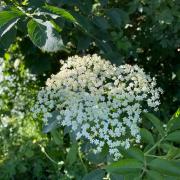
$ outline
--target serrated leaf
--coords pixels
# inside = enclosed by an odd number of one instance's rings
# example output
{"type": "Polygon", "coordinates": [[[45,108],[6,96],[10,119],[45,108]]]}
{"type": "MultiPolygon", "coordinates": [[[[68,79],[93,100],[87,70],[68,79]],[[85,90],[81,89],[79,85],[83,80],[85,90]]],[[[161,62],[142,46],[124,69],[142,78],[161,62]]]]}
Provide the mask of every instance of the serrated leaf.
{"type": "Polygon", "coordinates": [[[154,144],[154,139],[151,133],[151,132],[144,128],[141,128],[140,131],[140,133],[142,141],[148,144],[152,144],[150,145],[154,144]]]}
{"type": "Polygon", "coordinates": [[[77,143],[73,143],[70,148],[69,152],[68,152],[66,160],[69,165],[71,165],[77,160],[78,150],[78,144],[77,143]]]}
{"type": "Polygon", "coordinates": [[[47,133],[53,130],[58,127],[57,123],[58,121],[56,117],[57,117],[58,114],[59,116],[59,112],[58,111],[54,111],[50,114],[52,114],[52,117],[50,118],[48,118],[48,122],[47,123],[43,128],[43,133],[47,133]]]}
{"type": "Polygon", "coordinates": [[[180,130],[176,130],[178,131],[175,131],[171,133],[168,135],[167,136],[165,139],[166,140],[178,143],[180,143],[180,130]]]}
{"type": "Polygon", "coordinates": [[[180,162],[171,160],[159,159],[155,159],[153,160],[149,163],[149,167],[154,170],[164,174],[165,175],[176,176],[180,176],[180,162]]]}
{"type": "Polygon", "coordinates": [[[76,20],[69,12],[64,9],[57,7],[49,5],[46,4],[44,7],[46,9],[58,15],[59,15],[67,20],[71,21],[72,22],[76,22],[76,20]]]}
{"type": "Polygon", "coordinates": [[[172,131],[175,130],[180,129],[180,108],[179,108],[169,121],[167,124],[167,127],[168,131],[172,131]]]}
{"type": "Polygon", "coordinates": [[[94,170],[84,176],[82,180],[102,180],[105,175],[105,171],[102,169],[98,169],[94,170]]]}
{"type": "Polygon", "coordinates": [[[144,113],[144,115],[147,119],[151,121],[151,122],[161,135],[162,137],[164,135],[164,131],[162,122],[155,116],[153,114],[149,113],[144,113]]]}
{"type": "Polygon", "coordinates": [[[115,162],[114,162],[111,164],[106,166],[105,169],[110,173],[125,174],[134,173],[139,172],[142,168],[143,166],[144,165],[137,160],[133,159],[122,159],[122,160],[115,162]]]}
{"type": "Polygon", "coordinates": [[[30,38],[35,45],[44,51],[51,52],[56,52],[60,50],[64,49],[64,47],[62,39],[60,35],[53,26],[50,21],[43,21],[39,19],[34,19],[36,20],[30,20],[27,25],[28,29],[28,33],[30,38]]]}

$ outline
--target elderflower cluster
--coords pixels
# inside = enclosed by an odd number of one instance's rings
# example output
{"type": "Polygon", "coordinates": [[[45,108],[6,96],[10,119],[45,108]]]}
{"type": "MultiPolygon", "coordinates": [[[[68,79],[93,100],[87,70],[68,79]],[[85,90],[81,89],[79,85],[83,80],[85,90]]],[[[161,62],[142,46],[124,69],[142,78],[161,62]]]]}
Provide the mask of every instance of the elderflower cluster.
{"type": "Polygon", "coordinates": [[[132,66],[127,64],[119,66],[113,65],[108,61],[95,54],[82,57],[77,56],[69,57],[67,62],[61,61],[62,66],[59,73],[53,75],[47,80],[46,85],[39,93],[37,102],[33,109],[35,117],[40,114],[42,115],[45,123],[56,113],[55,119],[58,125],[69,128],[76,135],[76,139],[87,139],[94,147],[94,153],[102,152],[102,148],[106,145],[109,147],[109,154],[116,160],[121,157],[121,153],[118,148],[120,146],[128,149],[132,143],[139,143],[141,138],[140,136],[139,125],[141,122],[141,113],[149,108],[157,109],[160,103],[159,99],[162,92],[161,88],[156,88],[156,80],[145,74],[143,70],[136,65],[132,66]]]}

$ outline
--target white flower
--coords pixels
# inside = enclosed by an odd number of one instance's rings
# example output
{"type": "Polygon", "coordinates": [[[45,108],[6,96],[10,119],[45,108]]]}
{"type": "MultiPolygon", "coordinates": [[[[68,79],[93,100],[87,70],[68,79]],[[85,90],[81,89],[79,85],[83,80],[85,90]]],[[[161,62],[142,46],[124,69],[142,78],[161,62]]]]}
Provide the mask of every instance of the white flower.
{"type": "Polygon", "coordinates": [[[141,112],[146,111],[148,107],[156,110],[160,103],[159,98],[162,91],[160,88],[156,88],[156,83],[155,78],[151,79],[150,76],[145,74],[137,65],[133,66],[127,64],[119,66],[113,65],[108,61],[95,54],[81,57],[77,56],[69,57],[67,62],[61,61],[62,66],[60,72],[48,79],[46,83],[46,87],[41,90],[38,95],[36,107],[40,111],[35,111],[35,113],[41,112],[45,121],[49,117],[49,113],[55,111],[59,112],[58,120],[60,125],[70,128],[76,135],[76,139],[80,139],[82,137],[86,138],[89,142],[95,146],[94,152],[101,152],[104,145],[108,145],[109,149],[109,154],[113,156],[116,161],[121,156],[121,152],[117,149],[119,145],[127,149],[134,143],[140,143],[140,138],[139,125],[141,122],[141,112]]]}

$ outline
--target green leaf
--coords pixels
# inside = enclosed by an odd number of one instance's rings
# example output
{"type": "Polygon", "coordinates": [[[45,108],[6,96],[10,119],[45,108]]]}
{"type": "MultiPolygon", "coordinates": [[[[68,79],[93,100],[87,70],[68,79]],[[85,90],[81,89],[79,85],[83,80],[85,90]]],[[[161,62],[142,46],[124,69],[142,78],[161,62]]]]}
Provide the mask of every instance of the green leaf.
{"type": "Polygon", "coordinates": [[[84,176],[82,180],[102,180],[105,175],[105,171],[102,169],[98,169],[94,170],[84,176]]]}
{"type": "Polygon", "coordinates": [[[107,14],[110,19],[112,23],[115,27],[120,28],[123,24],[127,24],[129,22],[129,18],[126,12],[120,9],[116,8],[111,8],[113,9],[109,9],[107,12],[107,14]]]}
{"type": "Polygon", "coordinates": [[[114,162],[111,164],[106,166],[105,169],[110,173],[125,174],[134,173],[139,172],[142,168],[143,166],[144,165],[137,160],[133,159],[122,159],[122,160],[115,162],[114,162]]]}
{"type": "Polygon", "coordinates": [[[153,170],[149,170],[148,172],[147,170],[147,176],[148,180],[156,180],[154,179],[163,180],[164,179],[162,175],[158,172],[153,170]]]}
{"type": "Polygon", "coordinates": [[[48,118],[48,122],[47,123],[43,128],[43,133],[47,133],[53,130],[58,127],[57,123],[58,121],[56,117],[57,117],[58,114],[59,116],[59,112],[58,111],[54,111],[50,114],[52,114],[52,117],[50,118],[48,118]]]}
{"type": "Polygon", "coordinates": [[[137,160],[141,162],[144,162],[144,155],[142,151],[138,148],[134,147],[132,147],[126,150],[121,151],[123,155],[127,158],[132,158],[137,160]]]}
{"type": "Polygon", "coordinates": [[[56,144],[60,146],[63,145],[63,134],[57,130],[53,130],[52,132],[51,130],[51,134],[53,139],[55,143],[56,144]]]}
{"type": "Polygon", "coordinates": [[[76,143],[72,144],[66,158],[67,163],[70,165],[71,165],[77,160],[78,150],[78,145],[79,144],[76,143]]]}
{"type": "Polygon", "coordinates": [[[151,121],[151,122],[156,128],[161,135],[162,137],[164,135],[164,131],[162,122],[155,116],[153,114],[149,113],[144,113],[144,115],[147,119],[151,121]]]}
{"type": "Polygon", "coordinates": [[[91,38],[89,36],[82,34],[81,35],[80,34],[78,38],[77,49],[78,51],[81,50],[87,49],[90,45],[91,42],[91,38]]]}
{"type": "Polygon", "coordinates": [[[20,11],[16,10],[12,11],[14,10],[9,10],[11,11],[0,11],[0,28],[1,28],[10,21],[14,19],[16,19],[21,16],[23,15],[20,11]]]}
{"type": "Polygon", "coordinates": [[[172,159],[179,158],[180,156],[180,148],[177,148],[172,145],[168,145],[170,146],[168,152],[166,156],[167,159],[172,159]]]}
{"type": "Polygon", "coordinates": [[[58,27],[60,26],[56,24],[58,23],[54,22],[56,21],[50,20],[51,23],[58,32],[61,32],[62,30],[62,28],[58,27]]]}
{"type": "Polygon", "coordinates": [[[58,15],[59,15],[67,20],[71,21],[72,22],[76,22],[76,20],[69,12],[64,9],[57,7],[49,5],[46,4],[44,7],[46,9],[58,15]]]}
{"type": "Polygon", "coordinates": [[[176,130],[178,131],[175,131],[169,134],[165,139],[166,140],[172,141],[173,142],[180,143],[180,130],[176,130]]]}
{"type": "Polygon", "coordinates": [[[0,39],[0,47],[4,49],[10,48],[8,47],[12,44],[16,37],[16,33],[17,33],[16,29],[14,27],[9,30],[4,34],[3,35],[0,39]]]}
{"type": "Polygon", "coordinates": [[[140,133],[142,141],[148,144],[152,144],[150,145],[154,144],[154,139],[152,134],[151,133],[151,132],[144,128],[141,128],[140,131],[140,133]]]}
{"type": "Polygon", "coordinates": [[[152,160],[149,164],[149,167],[154,170],[167,175],[174,176],[180,176],[180,160],[179,162],[177,161],[170,160],[160,159],[156,159],[152,160]]]}
{"type": "Polygon", "coordinates": [[[172,131],[175,130],[180,129],[180,108],[179,108],[169,121],[167,125],[167,127],[168,131],[172,131]]]}
{"type": "Polygon", "coordinates": [[[99,16],[95,16],[93,20],[93,23],[102,30],[107,30],[109,27],[109,25],[107,21],[104,17],[99,16]]]}
{"type": "Polygon", "coordinates": [[[28,33],[30,38],[35,45],[44,51],[51,52],[56,52],[60,50],[63,50],[64,48],[63,42],[61,37],[58,31],[55,29],[50,21],[43,21],[39,19],[34,19],[36,20],[30,20],[27,25],[28,29],[28,33]]]}
{"type": "Polygon", "coordinates": [[[13,28],[14,28],[15,24],[17,23],[19,19],[16,18],[16,19],[11,20],[3,26],[0,30],[0,39],[2,37],[9,31],[13,28]]]}
{"type": "Polygon", "coordinates": [[[114,174],[110,174],[110,180],[124,180],[124,176],[122,175],[114,174]]]}
{"type": "Polygon", "coordinates": [[[94,27],[93,26],[91,21],[86,17],[78,13],[74,12],[73,14],[75,17],[77,21],[83,29],[89,33],[89,32],[93,32],[94,27]]]}
{"type": "Polygon", "coordinates": [[[134,173],[126,174],[124,177],[125,180],[142,180],[142,178],[140,176],[140,172],[136,173],[138,172],[134,173]]]}

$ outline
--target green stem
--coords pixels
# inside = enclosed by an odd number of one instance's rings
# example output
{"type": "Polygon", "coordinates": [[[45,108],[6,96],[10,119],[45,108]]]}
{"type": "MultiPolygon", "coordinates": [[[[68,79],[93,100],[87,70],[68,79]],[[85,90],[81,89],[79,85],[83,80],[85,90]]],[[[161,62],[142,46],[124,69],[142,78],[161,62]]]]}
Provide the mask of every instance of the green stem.
{"type": "Polygon", "coordinates": [[[150,154],[146,154],[145,156],[149,157],[162,158],[166,156],[158,156],[150,154]]]}
{"type": "Polygon", "coordinates": [[[144,158],[144,166],[142,170],[143,170],[141,174],[140,175],[140,179],[142,179],[144,175],[147,170],[147,164],[145,156],[144,158]]]}
{"type": "Polygon", "coordinates": [[[83,166],[86,173],[88,172],[87,168],[83,161],[80,150],[79,150],[78,154],[82,165],[83,166]]]}
{"type": "Polygon", "coordinates": [[[165,136],[163,137],[157,142],[147,151],[145,153],[146,156],[153,150],[164,140],[165,136]]]}
{"type": "Polygon", "coordinates": [[[59,163],[52,159],[46,152],[44,147],[40,145],[39,145],[41,149],[41,150],[50,161],[57,165],[59,165],[59,163]]]}

